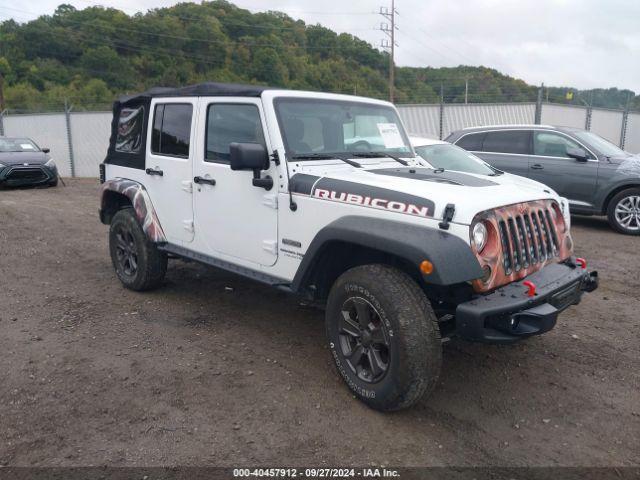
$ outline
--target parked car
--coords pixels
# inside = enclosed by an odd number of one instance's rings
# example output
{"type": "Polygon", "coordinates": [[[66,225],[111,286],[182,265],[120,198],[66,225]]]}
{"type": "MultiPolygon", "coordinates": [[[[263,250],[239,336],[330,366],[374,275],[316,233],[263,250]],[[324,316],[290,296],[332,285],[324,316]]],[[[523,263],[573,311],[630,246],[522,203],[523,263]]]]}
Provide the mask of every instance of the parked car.
{"type": "MultiPolygon", "coordinates": [[[[542,192],[549,193],[553,190],[540,182],[517,175],[507,173],[487,163],[472,153],[448,142],[422,137],[411,136],[410,140],[416,153],[432,167],[436,169],[442,169],[452,171],[457,171],[477,175],[490,177],[493,182],[505,185],[513,185],[519,188],[533,189],[542,192]]],[[[567,198],[561,198],[561,204],[566,221],[570,223],[569,204],[567,198]]]]}
{"type": "Polygon", "coordinates": [[[446,140],[472,152],[496,168],[536,180],[547,185],[569,200],[571,213],[594,215],[606,215],[611,226],[616,230],[624,234],[640,235],[640,157],[624,151],[610,142],[592,132],[570,127],[558,127],[546,125],[513,125],[469,128],[452,133],[446,140]]]}
{"type": "Polygon", "coordinates": [[[49,148],[41,148],[32,140],[27,138],[0,137],[0,186],[34,186],[43,185],[56,186],[58,182],[58,171],[55,163],[49,154],[49,148]]]}
{"type": "Polygon", "coordinates": [[[182,257],[220,268],[325,305],[327,343],[338,372],[354,395],[376,410],[397,410],[412,405],[437,385],[442,359],[441,337],[456,335],[474,341],[509,344],[551,330],[559,314],[597,287],[597,272],[588,272],[586,260],[574,257],[570,229],[561,212],[560,201],[556,193],[499,184],[490,177],[432,168],[414,153],[395,107],[389,102],[353,96],[271,89],[263,87],[209,83],[175,89],[156,89],[116,101],[109,148],[100,173],[102,184],[100,219],[109,226],[109,249],[116,276],[126,288],[141,291],[162,285],[169,258],[182,257]],[[371,151],[349,150],[354,138],[365,137],[371,151]]]}

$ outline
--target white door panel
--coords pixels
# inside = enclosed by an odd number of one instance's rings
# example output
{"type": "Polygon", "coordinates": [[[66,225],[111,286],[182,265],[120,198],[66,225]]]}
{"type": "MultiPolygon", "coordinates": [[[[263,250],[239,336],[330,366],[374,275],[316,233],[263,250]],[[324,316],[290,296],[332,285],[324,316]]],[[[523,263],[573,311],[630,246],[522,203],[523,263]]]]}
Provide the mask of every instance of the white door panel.
{"type": "MultiPolygon", "coordinates": [[[[227,143],[231,141],[246,141],[239,132],[245,125],[226,124],[216,123],[214,111],[209,115],[209,109],[218,106],[225,108],[246,106],[256,108],[256,128],[262,128],[267,151],[271,151],[269,139],[264,128],[264,117],[259,99],[244,98],[201,98],[199,110],[199,138],[193,176],[208,180],[215,180],[215,186],[208,183],[194,183],[194,220],[196,236],[194,247],[202,253],[214,256],[222,254],[263,266],[271,266],[277,261],[277,182],[270,192],[252,185],[253,171],[232,171],[227,160],[215,159],[208,150],[208,145],[213,141],[207,139],[207,131],[211,135],[218,135],[218,130],[225,129],[224,138],[217,143],[227,143]]],[[[270,170],[262,172],[262,177],[269,175],[273,178],[277,178],[276,166],[271,164],[270,170]]]]}
{"type": "Polygon", "coordinates": [[[191,188],[192,172],[192,160],[195,154],[195,134],[197,126],[197,99],[184,98],[173,100],[158,98],[153,100],[151,104],[147,139],[145,168],[148,172],[144,183],[155,209],[162,228],[169,242],[178,244],[189,243],[194,239],[193,223],[193,204],[191,188]],[[154,138],[153,133],[155,118],[156,106],[170,104],[191,105],[193,110],[191,122],[189,152],[186,158],[176,156],[154,153],[153,150],[159,150],[152,145],[154,138]],[[153,175],[154,171],[163,173],[153,175]]]}

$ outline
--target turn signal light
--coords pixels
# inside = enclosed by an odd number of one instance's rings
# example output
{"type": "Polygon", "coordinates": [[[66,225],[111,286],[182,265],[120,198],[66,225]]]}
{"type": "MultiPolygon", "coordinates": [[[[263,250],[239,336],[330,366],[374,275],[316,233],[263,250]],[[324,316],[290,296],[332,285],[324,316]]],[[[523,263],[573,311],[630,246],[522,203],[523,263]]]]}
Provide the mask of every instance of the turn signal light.
{"type": "Polygon", "coordinates": [[[426,275],[430,275],[434,270],[434,268],[433,264],[429,261],[427,260],[423,260],[425,261],[422,261],[419,267],[422,274],[426,275]]]}

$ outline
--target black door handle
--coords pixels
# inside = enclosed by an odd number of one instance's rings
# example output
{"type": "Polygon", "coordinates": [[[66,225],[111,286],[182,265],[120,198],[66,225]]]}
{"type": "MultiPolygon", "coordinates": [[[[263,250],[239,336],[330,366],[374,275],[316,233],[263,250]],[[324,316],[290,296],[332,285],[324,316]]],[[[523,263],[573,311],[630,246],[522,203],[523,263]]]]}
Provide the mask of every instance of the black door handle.
{"type": "Polygon", "coordinates": [[[163,176],[163,171],[150,168],[148,168],[145,170],[146,174],[151,175],[163,176]]]}
{"type": "Polygon", "coordinates": [[[207,184],[213,186],[217,185],[216,184],[216,180],[215,179],[211,179],[205,178],[199,176],[195,176],[193,180],[195,184],[207,184]]]}
{"type": "Polygon", "coordinates": [[[545,168],[541,165],[539,164],[533,164],[530,168],[534,170],[541,170],[545,168]]]}

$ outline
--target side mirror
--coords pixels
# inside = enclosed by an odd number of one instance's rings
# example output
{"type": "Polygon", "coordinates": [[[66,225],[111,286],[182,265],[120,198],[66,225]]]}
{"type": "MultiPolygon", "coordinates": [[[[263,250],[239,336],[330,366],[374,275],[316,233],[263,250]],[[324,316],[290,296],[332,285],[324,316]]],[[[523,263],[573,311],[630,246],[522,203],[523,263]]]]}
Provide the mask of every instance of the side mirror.
{"type": "Polygon", "coordinates": [[[261,178],[261,171],[269,168],[270,161],[268,152],[263,145],[255,143],[237,143],[235,142],[230,144],[230,169],[235,171],[242,170],[253,170],[253,178],[252,182],[253,186],[260,187],[269,190],[273,187],[273,179],[269,176],[261,178]]]}
{"type": "Polygon", "coordinates": [[[46,148],[41,148],[41,151],[44,153],[49,153],[50,151],[50,149],[45,147],[46,148]]]}
{"type": "Polygon", "coordinates": [[[588,156],[586,152],[586,151],[581,148],[568,148],[566,151],[567,156],[576,160],[580,162],[584,162],[588,161],[588,156]]]}
{"type": "Polygon", "coordinates": [[[230,166],[232,170],[264,170],[269,168],[269,156],[266,148],[262,145],[255,143],[237,143],[235,142],[230,144],[230,166]]]}

